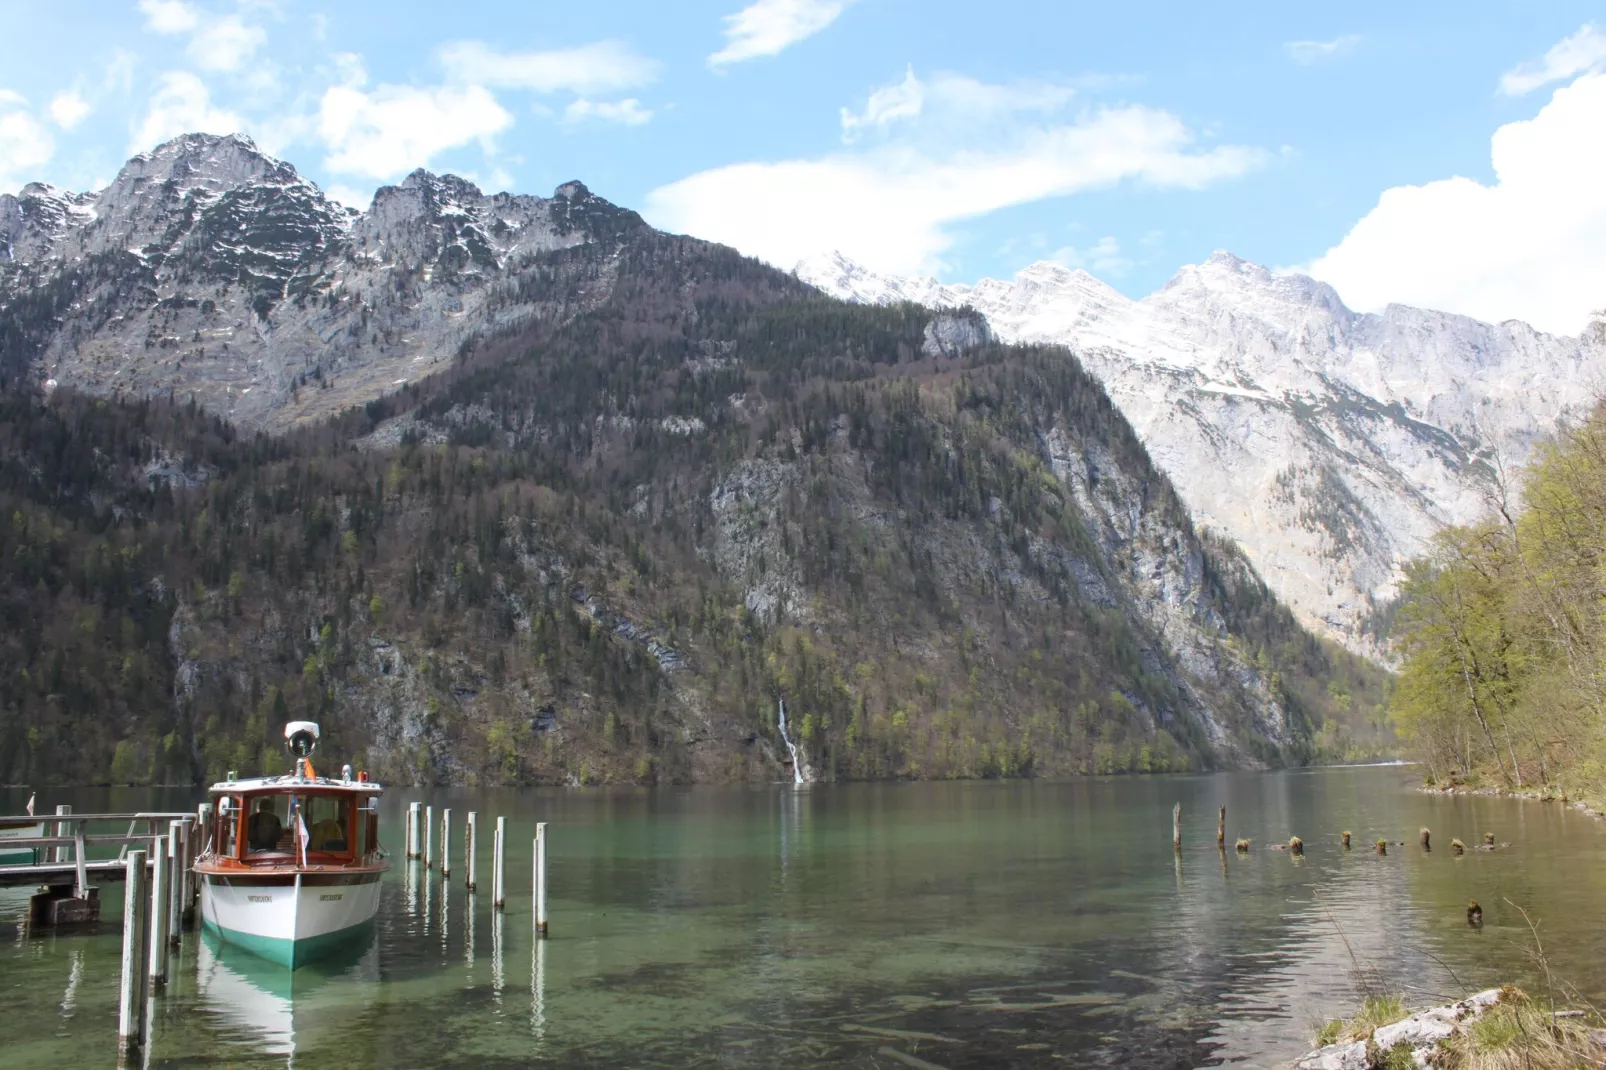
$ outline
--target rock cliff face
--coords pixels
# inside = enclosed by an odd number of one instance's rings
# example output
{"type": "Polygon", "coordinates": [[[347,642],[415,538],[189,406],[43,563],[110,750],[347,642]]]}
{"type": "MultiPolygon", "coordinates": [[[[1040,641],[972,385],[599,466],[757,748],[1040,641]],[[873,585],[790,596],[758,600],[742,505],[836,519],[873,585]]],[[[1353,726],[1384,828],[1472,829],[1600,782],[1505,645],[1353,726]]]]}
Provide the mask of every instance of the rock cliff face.
{"type": "Polygon", "coordinates": [[[561,303],[517,280],[533,258],[641,224],[639,218],[593,197],[580,183],[565,184],[551,199],[503,194],[488,196],[461,179],[416,171],[398,186],[381,188],[365,213],[335,205],[290,165],[265,156],[244,136],[185,135],[129,161],[111,185],[97,193],[71,194],[36,184],[0,198],[0,307],[25,320],[26,338],[0,353],[7,374],[96,392],[189,397],[245,426],[272,429],[310,422],[375,398],[448,365],[464,343],[544,317],[566,316],[607,296],[606,271],[580,292],[565,289],[561,303]],[[56,298],[39,308],[42,289],[53,289],[56,298]]]}
{"type": "Polygon", "coordinates": [[[659,233],[572,182],[548,199],[484,194],[460,179],[417,173],[352,213],[242,139],[189,136],[134,159],[107,191],[71,196],[34,186],[0,203],[7,259],[0,273],[0,647],[0,779],[188,779],[253,767],[286,710],[320,719],[343,750],[392,778],[484,783],[763,779],[792,775],[776,712],[784,699],[799,762],[818,778],[1063,775],[1299,762],[1376,744],[1383,674],[1301,629],[1230,542],[1202,532],[1100,385],[1061,349],[1003,344],[977,313],[844,303],[721,246],[659,233]]]}
{"type": "Polygon", "coordinates": [[[1500,492],[1501,474],[1513,472],[1557,423],[1591,405],[1606,385],[1606,349],[1597,330],[1581,338],[1554,338],[1515,321],[1496,325],[1398,305],[1376,315],[1352,313],[1329,286],[1299,275],[1280,275],[1222,252],[1201,265],[1184,268],[1160,292],[1132,301],[1088,274],[1047,263],[1034,264],[1009,281],[985,280],[972,286],[881,276],[837,255],[800,263],[797,275],[836,297],[877,304],[912,301],[936,308],[973,306],[1004,341],[1066,345],[1100,380],[1187,501],[1195,519],[1232,537],[1306,624],[1365,653],[1378,654],[1374,629],[1379,612],[1393,599],[1401,562],[1422,552],[1435,530],[1482,516],[1500,492]]]}

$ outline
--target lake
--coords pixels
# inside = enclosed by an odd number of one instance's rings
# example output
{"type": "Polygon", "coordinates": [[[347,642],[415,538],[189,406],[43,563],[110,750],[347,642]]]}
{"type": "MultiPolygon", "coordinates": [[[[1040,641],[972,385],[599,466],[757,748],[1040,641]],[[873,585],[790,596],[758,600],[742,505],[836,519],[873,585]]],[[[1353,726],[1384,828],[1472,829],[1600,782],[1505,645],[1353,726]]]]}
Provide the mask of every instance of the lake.
{"type": "MultiPolygon", "coordinates": [[[[374,937],[329,963],[287,972],[188,934],[166,995],[156,998],[146,1065],[158,1067],[683,1067],[1268,1067],[1305,1049],[1313,1022],[1351,1009],[1368,986],[1403,992],[1424,1007],[1506,980],[1544,990],[1523,908],[1535,919],[1552,974],[1594,999],[1606,998],[1606,927],[1598,923],[1606,876],[1606,824],[1554,803],[1419,794],[1411,768],[1380,767],[1057,782],[913,783],[774,788],[394,790],[386,797],[382,838],[395,855],[374,937]],[[401,861],[403,810],[413,798],[454,809],[453,875],[447,880],[401,861]],[[531,842],[535,820],[549,821],[551,939],[531,939],[531,842]],[[502,915],[490,908],[490,829],[497,814],[510,818],[509,901],[502,915]],[[463,889],[463,814],[480,813],[480,894],[463,889]],[[1450,838],[1478,843],[1486,830],[1511,847],[1453,857],[1450,838]],[[1185,849],[1171,851],[1171,806],[1183,803],[1185,849]],[[1228,851],[1215,849],[1216,807],[1228,806],[1228,851]],[[1484,929],[1465,924],[1468,897],[1484,905],[1484,929]],[[1305,858],[1269,848],[1299,834],[1305,858]],[[1431,854],[1415,843],[1422,825],[1435,834],[1431,854]],[[1407,842],[1377,857],[1375,839],[1407,842]],[[1230,848],[1237,836],[1256,841],[1244,856],[1230,848]],[[1354,850],[1340,848],[1340,830],[1354,830],[1354,850]]],[[[0,890],[0,1064],[10,1067],[109,1065],[115,1052],[121,884],[105,888],[104,921],[94,932],[27,933],[24,892],[0,890]]],[[[43,813],[66,801],[78,811],[191,808],[203,793],[166,789],[41,791],[43,813]]],[[[0,812],[20,812],[26,792],[0,791],[0,812]]]]}

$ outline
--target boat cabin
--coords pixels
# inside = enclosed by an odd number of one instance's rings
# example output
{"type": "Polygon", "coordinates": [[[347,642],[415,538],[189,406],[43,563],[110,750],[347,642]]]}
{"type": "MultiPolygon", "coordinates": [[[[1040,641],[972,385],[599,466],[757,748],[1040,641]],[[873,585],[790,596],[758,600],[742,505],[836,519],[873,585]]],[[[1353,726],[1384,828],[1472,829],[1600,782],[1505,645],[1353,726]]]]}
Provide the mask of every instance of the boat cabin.
{"type": "Polygon", "coordinates": [[[331,779],[317,776],[289,775],[218,783],[210,788],[214,807],[211,862],[233,862],[243,866],[337,866],[370,864],[379,850],[377,809],[381,786],[362,780],[331,779]]]}
{"type": "Polygon", "coordinates": [[[362,772],[353,777],[351,766],[344,766],[339,780],[318,776],[310,761],[320,733],[317,724],[299,720],[285,726],[286,745],[296,760],[293,774],[236,781],[233,776],[210,789],[214,810],[210,855],[204,860],[212,867],[288,867],[298,869],[372,865],[382,853],[378,841],[378,798],[383,789],[362,772]]]}

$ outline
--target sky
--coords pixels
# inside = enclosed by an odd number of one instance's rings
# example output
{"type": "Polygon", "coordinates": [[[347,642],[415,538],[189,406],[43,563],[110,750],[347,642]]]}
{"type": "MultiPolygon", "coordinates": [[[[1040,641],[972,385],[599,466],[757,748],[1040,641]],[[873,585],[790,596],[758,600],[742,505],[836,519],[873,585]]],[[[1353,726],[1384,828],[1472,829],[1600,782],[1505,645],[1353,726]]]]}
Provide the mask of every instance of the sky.
{"type": "Polygon", "coordinates": [[[104,187],[127,157],[182,132],[245,133],[345,202],[365,208],[375,188],[420,167],[463,175],[487,189],[547,195],[572,178],[660,227],[725,242],[787,269],[803,257],[838,250],[876,270],[959,281],[1008,276],[1039,259],[1083,268],[1131,296],[1143,296],[1217,249],[1326,280],[1357,310],[1399,302],[1577,334],[1606,298],[1606,3],[1571,0],[1305,4],[1083,3],[1078,0],[728,0],[416,3],[408,0],[94,0],[67,6],[0,0],[0,23],[13,43],[0,70],[0,193],[36,180],[80,190],[104,187]]]}

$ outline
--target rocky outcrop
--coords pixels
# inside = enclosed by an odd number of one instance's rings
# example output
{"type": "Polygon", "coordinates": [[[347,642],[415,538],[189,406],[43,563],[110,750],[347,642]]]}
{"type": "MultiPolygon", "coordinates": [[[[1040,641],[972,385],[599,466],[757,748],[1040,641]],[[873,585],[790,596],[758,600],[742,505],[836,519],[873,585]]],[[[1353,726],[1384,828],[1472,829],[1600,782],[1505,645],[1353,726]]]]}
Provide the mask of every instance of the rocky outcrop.
{"type": "Polygon", "coordinates": [[[1082,271],[1039,262],[1006,281],[986,279],[973,286],[882,276],[837,254],[803,262],[797,275],[834,296],[878,305],[912,301],[936,308],[974,307],[1004,342],[1065,344],[1098,377],[1186,500],[1195,520],[1231,536],[1306,624],[1363,652],[1377,654],[1376,619],[1395,594],[1401,568],[1445,524],[1464,524],[1488,513],[1503,475],[1512,475],[1559,420],[1593,405],[1606,381],[1606,349],[1599,329],[1578,338],[1554,337],[1517,322],[1495,324],[1397,305],[1377,315],[1349,311],[1331,287],[1300,275],[1279,275],[1223,252],[1184,269],[1158,292],[1136,302],[1082,271]]]}
{"type": "Polygon", "coordinates": [[[558,322],[606,299],[612,277],[607,268],[528,272],[532,260],[555,250],[608,241],[642,223],[571,181],[550,198],[484,193],[464,179],[416,171],[396,186],[382,188],[364,213],[337,205],[288,164],[261,153],[247,137],[191,134],[132,158],[108,187],[95,193],[71,194],[36,184],[0,198],[0,321],[31,341],[25,353],[5,353],[11,374],[104,394],[189,397],[245,426],[273,429],[316,420],[368,401],[448,366],[467,346],[535,321],[558,322]],[[71,307],[42,294],[70,293],[71,307]]]}

